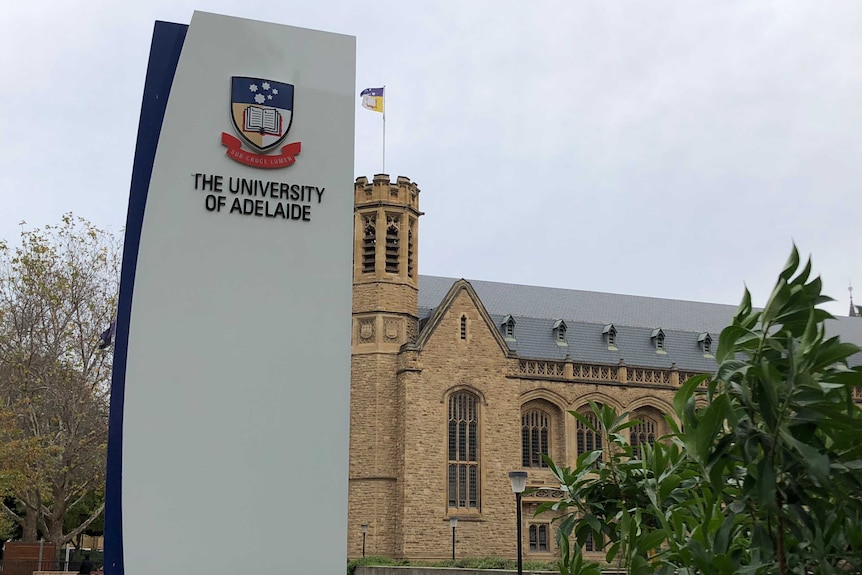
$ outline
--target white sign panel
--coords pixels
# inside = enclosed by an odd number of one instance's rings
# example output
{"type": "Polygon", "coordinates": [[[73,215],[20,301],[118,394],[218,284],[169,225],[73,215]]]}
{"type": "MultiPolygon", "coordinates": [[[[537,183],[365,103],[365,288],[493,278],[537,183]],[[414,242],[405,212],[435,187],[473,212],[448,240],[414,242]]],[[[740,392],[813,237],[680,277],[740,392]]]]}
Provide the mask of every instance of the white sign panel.
{"type": "Polygon", "coordinates": [[[189,27],[157,23],[145,90],[132,185],[117,331],[109,451],[108,509],[106,515],[106,572],[126,575],[250,573],[343,573],[345,568],[352,248],[355,41],[352,37],[196,12],[189,27]]]}

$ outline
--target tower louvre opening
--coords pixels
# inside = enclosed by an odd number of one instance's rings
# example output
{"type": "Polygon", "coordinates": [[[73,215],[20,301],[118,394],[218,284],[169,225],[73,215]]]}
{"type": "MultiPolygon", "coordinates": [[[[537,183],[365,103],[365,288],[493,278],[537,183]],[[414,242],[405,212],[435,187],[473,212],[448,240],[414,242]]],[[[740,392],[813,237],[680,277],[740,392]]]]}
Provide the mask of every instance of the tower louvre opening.
{"type": "Polygon", "coordinates": [[[376,218],[373,214],[364,216],[364,233],[363,242],[362,269],[363,273],[373,273],[375,268],[376,246],[376,218]]]}
{"type": "Polygon", "coordinates": [[[385,271],[388,273],[399,273],[399,239],[400,215],[387,215],[386,242],[386,248],[385,271]]]}

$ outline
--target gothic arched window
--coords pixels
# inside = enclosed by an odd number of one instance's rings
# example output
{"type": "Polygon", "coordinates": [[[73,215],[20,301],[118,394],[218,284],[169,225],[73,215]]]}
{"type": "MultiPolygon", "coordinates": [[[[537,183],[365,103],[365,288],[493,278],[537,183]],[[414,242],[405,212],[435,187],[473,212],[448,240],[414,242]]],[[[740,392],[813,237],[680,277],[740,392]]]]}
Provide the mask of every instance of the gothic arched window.
{"type": "Polygon", "coordinates": [[[632,448],[632,457],[638,459],[643,455],[640,446],[648,444],[652,446],[655,442],[657,433],[657,422],[651,417],[642,413],[638,413],[633,416],[640,422],[630,428],[630,444],[632,448]]]}
{"type": "Polygon", "coordinates": [[[542,456],[549,455],[550,415],[545,411],[538,409],[531,409],[522,413],[522,466],[527,467],[548,467],[542,456]]]}
{"type": "Polygon", "coordinates": [[[591,529],[587,534],[584,544],[584,550],[592,552],[593,551],[601,551],[603,546],[602,540],[602,536],[596,537],[591,529]]]}
{"type": "Polygon", "coordinates": [[[478,411],[479,401],[476,395],[468,391],[459,391],[449,396],[448,407],[448,502],[449,508],[478,509],[480,504],[479,481],[479,443],[478,430],[479,416],[478,411]]]}
{"type": "Polygon", "coordinates": [[[548,551],[548,536],[549,526],[546,524],[531,524],[528,529],[529,533],[529,547],[530,551],[548,551]]]}
{"type": "Polygon", "coordinates": [[[576,434],[577,452],[578,456],[598,450],[603,450],[602,438],[600,424],[596,415],[589,407],[578,412],[585,417],[596,431],[592,429],[579,420],[576,425],[576,434]]]}

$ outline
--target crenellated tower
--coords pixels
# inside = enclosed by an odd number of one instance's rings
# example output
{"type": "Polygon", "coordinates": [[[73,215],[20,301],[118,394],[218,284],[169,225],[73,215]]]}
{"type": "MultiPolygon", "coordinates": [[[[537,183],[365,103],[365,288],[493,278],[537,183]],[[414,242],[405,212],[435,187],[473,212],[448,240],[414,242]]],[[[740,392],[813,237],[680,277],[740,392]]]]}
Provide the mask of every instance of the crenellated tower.
{"type": "Polygon", "coordinates": [[[419,188],[407,178],[400,176],[392,183],[388,174],[376,174],[371,183],[364,177],[357,178],[355,184],[351,390],[351,414],[348,554],[352,557],[360,555],[363,537],[361,525],[365,525],[366,555],[397,556],[398,511],[399,441],[402,408],[398,384],[398,355],[401,345],[416,338],[418,326],[418,250],[419,188]]]}
{"type": "Polygon", "coordinates": [[[355,185],[353,312],[356,329],[353,352],[384,351],[396,352],[399,346],[415,336],[417,317],[418,279],[417,259],[418,247],[418,219],[422,215],[418,208],[419,188],[407,178],[400,175],[393,184],[387,174],[377,174],[371,183],[364,177],[357,178],[355,185]]]}

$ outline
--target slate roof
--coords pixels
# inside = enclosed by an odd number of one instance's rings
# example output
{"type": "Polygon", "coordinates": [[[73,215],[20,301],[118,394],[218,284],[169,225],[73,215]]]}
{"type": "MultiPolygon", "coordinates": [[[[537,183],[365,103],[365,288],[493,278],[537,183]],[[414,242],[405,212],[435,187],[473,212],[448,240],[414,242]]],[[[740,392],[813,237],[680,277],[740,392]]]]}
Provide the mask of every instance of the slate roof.
{"type": "MultiPolygon", "coordinates": [[[[505,316],[510,315],[515,319],[515,341],[507,341],[509,347],[523,357],[562,360],[568,354],[575,362],[617,364],[622,358],[627,365],[670,369],[672,362],[683,371],[712,371],[715,367],[715,360],[705,356],[698,342],[698,335],[708,331],[712,338],[712,351],[717,348],[720,331],[729,324],[737,306],[733,305],[698,302],[473,280],[468,280],[502,334],[501,325],[505,316]],[[562,318],[567,323],[566,346],[558,345],[553,336],[554,322],[562,318]],[[617,351],[609,350],[602,332],[606,324],[613,324],[617,330],[617,351]],[[657,328],[662,328],[665,335],[665,354],[657,353],[650,334],[657,328]]],[[[419,275],[419,318],[425,318],[438,305],[455,282],[455,278],[419,275]]],[[[842,340],[862,345],[862,318],[841,317],[827,323],[827,334],[840,336],[842,340]]],[[[850,363],[862,365],[862,358],[858,353],[850,363]]]]}

